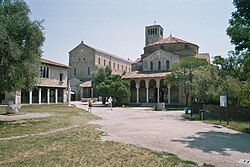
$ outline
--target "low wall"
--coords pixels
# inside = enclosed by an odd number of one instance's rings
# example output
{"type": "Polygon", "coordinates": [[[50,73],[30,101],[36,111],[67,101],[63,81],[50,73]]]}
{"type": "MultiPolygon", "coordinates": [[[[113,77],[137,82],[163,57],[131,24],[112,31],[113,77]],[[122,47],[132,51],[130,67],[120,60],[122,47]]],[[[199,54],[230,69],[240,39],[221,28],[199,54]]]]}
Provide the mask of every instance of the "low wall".
{"type": "MultiPolygon", "coordinates": [[[[228,106],[227,111],[228,109],[228,115],[229,119],[234,120],[250,121],[250,106],[242,106],[240,107],[228,106]]],[[[218,105],[208,105],[207,103],[204,107],[208,113],[209,116],[219,119],[221,112],[221,119],[226,119],[227,115],[226,109],[225,107],[221,107],[218,105]]]]}

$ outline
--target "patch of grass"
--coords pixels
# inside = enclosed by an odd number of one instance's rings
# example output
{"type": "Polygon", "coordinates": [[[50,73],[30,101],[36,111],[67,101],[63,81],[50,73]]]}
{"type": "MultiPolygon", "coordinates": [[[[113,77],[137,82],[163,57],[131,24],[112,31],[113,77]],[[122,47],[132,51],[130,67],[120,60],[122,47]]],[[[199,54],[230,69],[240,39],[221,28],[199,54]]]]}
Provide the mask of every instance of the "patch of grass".
{"type": "Polygon", "coordinates": [[[0,142],[0,166],[6,167],[19,166],[87,166],[85,167],[94,166],[112,167],[115,166],[129,166],[138,167],[144,166],[151,167],[162,166],[166,167],[179,166],[185,166],[189,167],[198,166],[197,163],[189,161],[184,161],[173,154],[162,152],[155,152],[151,150],[137,147],[136,146],[109,141],[101,141],[102,132],[98,130],[98,126],[87,124],[88,120],[94,119],[98,118],[89,113],[73,107],[68,109],[63,106],[46,105],[42,107],[36,106],[23,106],[23,112],[48,112],[52,114],[52,117],[18,121],[14,123],[6,123],[0,130],[1,138],[5,136],[14,136],[40,132],[74,125],[79,125],[79,127],[72,128],[67,130],[38,136],[37,135],[24,137],[20,139],[2,140],[0,142]]]}
{"type": "MultiPolygon", "coordinates": [[[[221,125],[228,128],[241,132],[250,133],[250,121],[237,121],[231,120],[229,121],[229,125],[226,124],[228,123],[224,120],[221,121],[221,124],[219,120],[214,118],[207,118],[209,119],[201,120],[205,123],[219,125],[221,125]]],[[[193,121],[201,121],[200,118],[199,114],[193,114],[192,118],[190,114],[186,114],[182,116],[185,117],[183,118],[193,121]]]]}

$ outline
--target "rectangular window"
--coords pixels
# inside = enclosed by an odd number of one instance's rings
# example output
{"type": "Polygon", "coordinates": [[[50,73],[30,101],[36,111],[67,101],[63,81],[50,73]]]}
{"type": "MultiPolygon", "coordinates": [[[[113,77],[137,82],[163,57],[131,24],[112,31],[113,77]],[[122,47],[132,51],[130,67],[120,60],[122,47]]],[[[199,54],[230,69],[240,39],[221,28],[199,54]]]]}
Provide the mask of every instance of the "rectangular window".
{"type": "Polygon", "coordinates": [[[46,74],[46,78],[50,78],[49,75],[50,74],[49,67],[45,68],[47,69],[46,74]]]}
{"type": "Polygon", "coordinates": [[[76,77],[77,70],[78,69],[74,68],[74,74],[76,77]]]}
{"type": "Polygon", "coordinates": [[[113,63],[113,67],[115,70],[115,63],[113,63]]]}
{"type": "Polygon", "coordinates": [[[63,81],[63,73],[60,73],[60,81],[63,81]]]}
{"type": "Polygon", "coordinates": [[[100,66],[100,58],[98,58],[98,63],[100,66]]]}
{"type": "Polygon", "coordinates": [[[88,67],[88,75],[90,75],[90,67],[88,67]]]}
{"type": "Polygon", "coordinates": [[[40,66],[40,77],[43,78],[43,66],[40,66]]]}
{"type": "Polygon", "coordinates": [[[104,58],[104,66],[106,66],[106,60],[104,58]]]}

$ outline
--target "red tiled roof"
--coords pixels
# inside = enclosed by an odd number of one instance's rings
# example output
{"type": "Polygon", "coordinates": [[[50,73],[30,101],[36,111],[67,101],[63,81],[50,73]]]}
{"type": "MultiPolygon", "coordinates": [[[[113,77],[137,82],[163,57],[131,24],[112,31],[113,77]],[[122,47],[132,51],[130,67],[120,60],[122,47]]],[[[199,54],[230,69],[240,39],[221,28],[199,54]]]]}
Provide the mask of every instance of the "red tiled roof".
{"type": "Polygon", "coordinates": [[[151,72],[143,71],[133,71],[129,73],[128,73],[123,76],[122,77],[122,78],[127,79],[131,79],[146,78],[161,78],[165,77],[165,76],[170,74],[172,72],[165,72],[167,71],[163,72],[162,71],[160,72],[155,72],[149,71],[151,72]]]}
{"type": "Polygon", "coordinates": [[[199,45],[194,44],[178,38],[174,37],[171,35],[168,37],[163,39],[149,45],[148,46],[156,45],[161,44],[170,44],[179,43],[188,44],[192,44],[197,46],[199,45]]]}
{"type": "Polygon", "coordinates": [[[83,87],[92,87],[91,81],[86,81],[82,83],[78,86],[83,87]]]}
{"type": "Polygon", "coordinates": [[[40,58],[41,62],[41,63],[46,64],[57,66],[67,68],[69,68],[69,66],[59,63],[49,60],[42,58],[40,58]]]}

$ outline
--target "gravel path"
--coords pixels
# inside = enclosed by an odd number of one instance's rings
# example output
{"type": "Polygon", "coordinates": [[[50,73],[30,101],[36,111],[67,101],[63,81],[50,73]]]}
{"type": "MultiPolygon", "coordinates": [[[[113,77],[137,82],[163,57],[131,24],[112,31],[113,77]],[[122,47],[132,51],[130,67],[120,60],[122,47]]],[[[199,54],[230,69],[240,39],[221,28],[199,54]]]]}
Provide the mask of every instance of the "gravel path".
{"type": "MultiPolygon", "coordinates": [[[[103,118],[99,120],[92,121],[89,123],[101,125],[101,130],[107,132],[107,136],[103,136],[103,140],[117,141],[135,145],[151,149],[157,151],[164,151],[176,154],[183,159],[190,160],[200,163],[198,164],[208,163],[213,164],[219,167],[250,167],[250,164],[244,163],[240,163],[250,159],[250,135],[248,134],[241,133],[219,126],[207,124],[195,121],[187,121],[182,119],[181,115],[184,112],[165,112],[144,110],[146,108],[113,108],[113,110],[109,110],[105,107],[96,107],[94,105],[92,113],[103,118]]],[[[80,103],[82,102],[74,102],[75,105],[81,108],[87,108],[87,106],[80,103]]]]}

